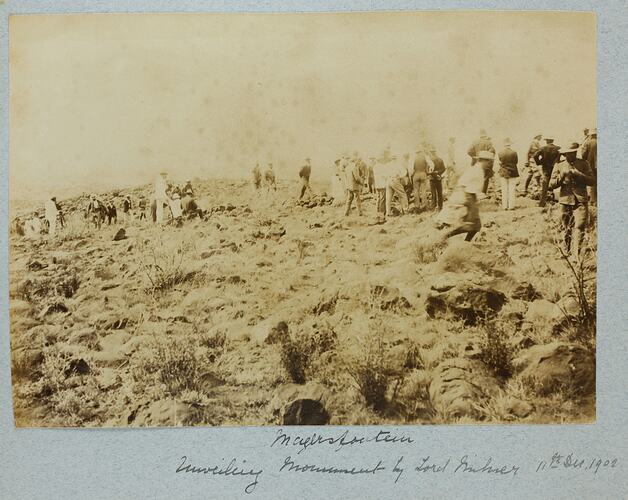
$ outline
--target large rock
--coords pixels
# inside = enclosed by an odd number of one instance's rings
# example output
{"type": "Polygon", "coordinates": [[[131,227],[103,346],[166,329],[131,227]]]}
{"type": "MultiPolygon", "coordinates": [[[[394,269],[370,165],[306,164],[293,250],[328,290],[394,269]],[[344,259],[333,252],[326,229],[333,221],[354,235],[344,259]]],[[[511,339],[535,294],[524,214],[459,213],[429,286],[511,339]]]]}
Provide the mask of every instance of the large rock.
{"type": "Polygon", "coordinates": [[[516,286],[511,294],[511,298],[521,300],[528,302],[531,302],[535,300],[542,299],[542,295],[537,291],[533,285],[527,282],[522,282],[516,286]]]}
{"type": "Polygon", "coordinates": [[[282,419],[282,425],[327,425],[330,420],[330,415],[320,401],[309,399],[299,399],[294,401],[286,407],[282,419]]]}
{"type": "Polygon", "coordinates": [[[469,281],[461,281],[450,288],[451,283],[446,287],[438,288],[442,291],[432,289],[426,297],[425,308],[428,315],[432,318],[444,317],[451,315],[457,319],[463,320],[465,324],[472,325],[481,319],[490,318],[500,311],[507,299],[503,293],[488,286],[479,285],[469,281]]]}
{"type": "Polygon", "coordinates": [[[270,318],[259,323],[251,330],[250,340],[258,345],[271,344],[278,343],[289,335],[289,328],[286,322],[270,318]]]}
{"type": "Polygon", "coordinates": [[[143,405],[130,412],[126,417],[126,423],[132,426],[143,427],[184,426],[197,424],[201,420],[202,412],[200,409],[191,404],[171,399],[167,399],[143,405]]]}
{"type": "Polygon", "coordinates": [[[531,302],[524,318],[526,322],[537,323],[554,323],[561,320],[564,317],[559,306],[547,300],[540,299],[531,302]]]}
{"type": "Polygon", "coordinates": [[[398,288],[384,285],[372,285],[370,289],[371,294],[371,298],[376,305],[383,310],[394,309],[404,309],[412,307],[407,298],[403,296],[398,288]]]}
{"type": "Polygon", "coordinates": [[[127,350],[124,344],[130,339],[130,335],[122,331],[115,331],[100,340],[101,350],[94,352],[92,356],[95,362],[100,366],[113,367],[121,365],[127,358],[127,350]]]}
{"type": "Polygon", "coordinates": [[[561,342],[555,342],[548,344],[534,346],[521,352],[513,362],[513,366],[519,373],[521,378],[530,381],[537,392],[542,395],[547,395],[565,389],[572,390],[584,395],[591,394],[595,388],[595,357],[592,352],[577,344],[561,342]]]}
{"type": "Polygon", "coordinates": [[[499,387],[497,379],[493,376],[482,362],[475,360],[459,358],[451,358],[444,361],[434,370],[432,380],[429,386],[429,395],[435,409],[450,417],[466,417],[481,418],[482,414],[478,407],[480,403],[498,391],[499,387]]]}
{"type": "Polygon", "coordinates": [[[276,389],[268,407],[272,415],[276,417],[279,416],[283,422],[284,415],[306,415],[308,409],[312,409],[313,414],[321,415],[322,413],[316,410],[320,408],[310,403],[298,403],[293,407],[296,402],[307,400],[317,402],[324,408],[330,393],[327,388],[318,382],[309,382],[303,385],[291,383],[280,386],[276,389]]]}

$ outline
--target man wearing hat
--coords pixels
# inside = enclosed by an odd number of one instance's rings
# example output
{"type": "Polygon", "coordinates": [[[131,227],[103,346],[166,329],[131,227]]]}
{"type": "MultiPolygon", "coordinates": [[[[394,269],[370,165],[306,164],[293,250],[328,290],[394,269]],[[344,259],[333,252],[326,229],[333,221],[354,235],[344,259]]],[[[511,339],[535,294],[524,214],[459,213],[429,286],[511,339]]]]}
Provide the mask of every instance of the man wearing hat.
{"type": "Polygon", "coordinates": [[[582,247],[588,216],[588,201],[587,186],[595,185],[595,178],[586,160],[577,158],[578,144],[573,142],[570,147],[560,151],[561,154],[565,159],[556,166],[549,183],[549,188],[558,191],[557,198],[561,208],[561,221],[564,232],[564,243],[565,251],[569,254],[580,256],[583,249],[582,247]],[[575,241],[575,251],[571,253],[572,240],[575,241]]]}
{"type": "Polygon", "coordinates": [[[533,139],[530,145],[528,150],[525,164],[526,170],[526,175],[524,181],[523,196],[527,196],[530,183],[533,178],[534,178],[539,186],[541,186],[541,176],[538,171],[533,164],[531,167],[530,162],[536,153],[541,147],[540,142],[542,138],[542,134],[537,134],[533,139]]]}
{"type": "Polygon", "coordinates": [[[546,144],[539,149],[534,155],[534,160],[537,165],[541,166],[543,176],[542,181],[541,194],[538,206],[543,207],[546,205],[548,186],[554,166],[558,162],[560,155],[560,148],[554,144],[554,135],[546,135],[545,140],[546,144]]]}
{"type": "MultiPolygon", "coordinates": [[[[597,129],[593,128],[590,132],[588,139],[582,146],[581,151],[581,158],[587,161],[595,179],[597,179],[597,129]]],[[[594,204],[597,202],[597,194],[596,183],[589,188],[590,201],[594,204]]]]}
{"type": "Polygon", "coordinates": [[[511,149],[512,143],[509,137],[504,140],[504,148],[499,152],[499,156],[500,167],[499,171],[501,184],[502,208],[506,210],[511,210],[515,208],[516,192],[516,187],[517,179],[519,175],[517,167],[518,161],[518,156],[516,152],[511,149]]]}
{"type": "Polygon", "coordinates": [[[400,203],[402,214],[406,213],[408,208],[408,201],[402,179],[407,176],[407,172],[400,161],[395,154],[390,159],[387,166],[386,201],[386,215],[387,217],[391,215],[392,204],[393,198],[398,198],[400,203]]]}
{"type": "Polygon", "coordinates": [[[362,215],[361,198],[360,197],[364,182],[361,170],[361,163],[359,159],[355,158],[346,166],[345,173],[345,181],[346,203],[345,216],[348,216],[351,210],[351,205],[355,197],[358,213],[361,217],[362,215]]]}
{"type": "MultiPolygon", "coordinates": [[[[471,164],[474,165],[478,160],[478,156],[481,151],[489,151],[495,155],[495,150],[489,137],[484,129],[481,129],[479,139],[475,140],[471,145],[467,151],[467,153],[471,158],[471,164]]],[[[491,161],[490,165],[491,171],[493,165],[491,161]]]]}
{"type": "Polygon", "coordinates": [[[269,162],[267,167],[264,173],[264,177],[268,190],[272,189],[271,188],[275,191],[277,190],[276,184],[276,180],[272,162],[269,162]]]}
{"type": "Polygon", "coordinates": [[[299,199],[300,201],[308,190],[311,194],[311,188],[309,182],[311,174],[311,167],[310,158],[306,158],[304,164],[299,171],[299,175],[301,182],[302,187],[300,193],[299,199]]]}

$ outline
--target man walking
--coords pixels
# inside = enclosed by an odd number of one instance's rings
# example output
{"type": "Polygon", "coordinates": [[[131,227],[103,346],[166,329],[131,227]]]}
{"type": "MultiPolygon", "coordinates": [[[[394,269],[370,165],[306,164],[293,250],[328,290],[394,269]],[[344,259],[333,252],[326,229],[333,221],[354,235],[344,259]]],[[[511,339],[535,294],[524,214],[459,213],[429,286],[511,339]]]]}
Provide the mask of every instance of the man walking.
{"type": "Polygon", "coordinates": [[[54,238],[56,231],[57,217],[58,211],[56,203],[56,197],[53,197],[46,201],[45,206],[45,218],[48,223],[49,229],[48,233],[50,238],[54,238]]]}
{"type": "Polygon", "coordinates": [[[311,193],[312,191],[309,182],[311,174],[311,162],[310,158],[305,158],[305,164],[301,168],[299,172],[299,176],[301,181],[301,189],[300,193],[299,200],[301,200],[305,194],[307,192],[311,193]]]}
{"type": "Polygon", "coordinates": [[[509,137],[504,140],[504,147],[499,153],[501,189],[502,207],[505,210],[511,210],[515,208],[516,194],[516,183],[519,175],[517,167],[518,161],[518,156],[516,152],[511,149],[512,143],[509,137]]]}
{"type": "Polygon", "coordinates": [[[561,207],[561,221],[564,232],[564,246],[566,252],[579,258],[583,250],[582,246],[588,217],[588,203],[587,186],[595,185],[595,178],[586,160],[577,158],[578,144],[574,142],[570,148],[560,151],[566,160],[559,163],[553,173],[548,188],[559,190],[558,201],[561,207]],[[575,251],[571,252],[572,240],[575,241],[575,251]]]}
{"type": "Polygon", "coordinates": [[[534,156],[541,147],[540,141],[542,137],[542,134],[537,134],[533,139],[530,145],[528,150],[525,164],[526,170],[526,176],[524,180],[523,196],[527,196],[529,187],[532,179],[534,178],[536,181],[538,186],[541,186],[541,177],[538,171],[535,166],[530,164],[530,162],[534,157],[534,156]]]}
{"type": "Polygon", "coordinates": [[[546,144],[539,149],[534,155],[534,160],[536,164],[541,166],[543,175],[541,193],[539,204],[540,208],[546,206],[548,187],[554,166],[560,158],[560,148],[554,144],[554,136],[550,135],[545,137],[546,144]]]}
{"type": "MultiPolygon", "coordinates": [[[[467,151],[467,153],[471,158],[471,165],[474,165],[478,160],[479,153],[482,151],[488,151],[495,154],[495,150],[489,137],[484,129],[480,129],[479,139],[475,140],[471,145],[467,151]]],[[[492,170],[492,162],[490,162],[490,167],[492,170]]]]}

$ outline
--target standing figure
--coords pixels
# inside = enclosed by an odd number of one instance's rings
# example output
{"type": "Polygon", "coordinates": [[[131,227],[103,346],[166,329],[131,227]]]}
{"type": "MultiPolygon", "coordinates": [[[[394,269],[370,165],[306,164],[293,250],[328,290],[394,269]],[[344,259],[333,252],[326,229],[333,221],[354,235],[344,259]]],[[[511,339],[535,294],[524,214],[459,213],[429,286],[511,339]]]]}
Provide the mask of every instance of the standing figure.
{"type": "MultiPolygon", "coordinates": [[[[487,151],[492,153],[494,158],[495,151],[490,138],[484,129],[480,129],[480,138],[474,141],[467,151],[467,153],[471,158],[471,164],[474,165],[478,160],[479,156],[478,156],[481,151],[487,151]]],[[[494,174],[493,169],[493,158],[487,162],[483,162],[484,176],[484,181],[482,189],[482,194],[486,196],[488,192],[489,183],[494,174]]]]}
{"type": "Polygon", "coordinates": [[[154,222],[161,224],[164,222],[164,205],[168,203],[168,196],[167,192],[168,188],[167,177],[167,172],[161,172],[159,176],[156,178],[154,187],[155,193],[155,197],[154,195],[156,206],[154,222]]]}
{"type": "Polygon", "coordinates": [[[273,169],[273,165],[270,161],[264,173],[264,177],[268,190],[272,189],[271,188],[271,186],[274,191],[277,191],[275,174],[273,169]]]}
{"type": "Polygon", "coordinates": [[[542,137],[542,134],[537,134],[533,139],[528,149],[525,165],[526,171],[526,175],[524,181],[523,192],[523,196],[527,196],[529,187],[532,179],[534,178],[539,187],[541,186],[541,176],[534,164],[531,165],[531,161],[537,152],[541,147],[540,141],[542,137]]]}
{"type": "Polygon", "coordinates": [[[54,237],[56,232],[56,228],[58,211],[56,201],[56,197],[53,197],[46,201],[45,206],[45,218],[48,223],[49,229],[48,233],[50,238],[54,237]]]}
{"type": "Polygon", "coordinates": [[[558,202],[561,207],[561,221],[564,232],[564,248],[567,253],[580,257],[583,251],[583,244],[588,216],[588,201],[587,186],[595,185],[595,178],[586,160],[577,158],[578,144],[574,142],[569,149],[560,150],[565,159],[556,166],[549,183],[549,188],[558,190],[558,202]],[[575,249],[572,253],[572,238],[575,243],[575,249]]]}
{"type": "Polygon", "coordinates": [[[259,165],[259,161],[255,166],[252,171],[254,189],[259,190],[261,186],[262,178],[262,174],[259,165]]]}
{"type": "Polygon", "coordinates": [[[581,146],[581,155],[582,159],[586,160],[592,172],[592,174],[596,181],[593,185],[588,188],[589,194],[589,201],[595,205],[597,201],[597,129],[595,128],[591,130],[588,140],[581,146]]]}
{"type": "Polygon", "coordinates": [[[429,146],[429,159],[427,171],[430,186],[432,202],[432,209],[439,211],[443,209],[443,199],[442,176],[446,169],[443,160],[438,156],[434,146],[429,146]]]}
{"type": "Polygon", "coordinates": [[[123,217],[125,222],[128,223],[130,220],[132,205],[130,197],[130,195],[126,195],[123,201],[123,217]]]}
{"type": "Polygon", "coordinates": [[[554,135],[550,135],[545,137],[546,144],[539,149],[534,155],[534,160],[536,164],[541,166],[543,176],[541,194],[539,202],[539,207],[544,207],[546,204],[548,187],[554,166],[558,161],[560,156],[559,147],[554,144],[554,135]]]}
{"type": "Polygon", "coordinates": [[[369,158],[369,162],[367,170],[367,188],[369,193],[373,194],[376,192],[374,174],[374,167],[376,162],[376,158],[372,157],[369,158]]]}
{"type": "Polygon", "coordinates": [[[426,153],[423,146],[416,151],[416,155],[413,167],[413,173],[412,177],[413,189],[414,205],[417,211],[421,210],[423,202],[423,198],[426,191],[427,179],[427,168],[426,153]]]}
{"type": "Polygon", "coordinates": [[[305,194],[307,192],[311,193],[312,191],[309,183],[311,174],[311,165],[310,158],[305,158],[305,165],[303,165],[299,171],[299,175],[301,182],[301,189],[299,197],[299,200],[301,200],[305,194]]]}
{"type": "Polygon", "coordinates": [[[499,173],[501,180],[501,196],[502,208],[506,210],[511,210],[515,208],[517,179],[519,175],[517,167],[518,161],[518,156],[516,152],[511,149],[512,141],[507,137],[504,141],[504,147],[498,154],[500,165],[499,173]]]}
{"type": "Polygon", "coordinates": [[[109,226],[110,224],[111,226],[112,220],[115,225],[117,222],[117,210],[113,201],[114,200],[110,200],[106,208],[107,214],[107,222],[109,226]]]}
{"type": "Polygon", "coordinates": [[[374,182],[374,186],[377,192],[377,216],[378,222],[382,222],[385,220],[386,212],[386,200],[387,170],[387,165],[383,157],[377,160],[373,167],[374,182]]]}
{"type": "Polygon", "coordinates": [[[139,214],[139,219],[140,221],[147,218],[146,216],[146,212],[147,204],[144,195],[140,195],[140,198],[138,202],[139,214]]]}
{"type": "Polygon", "coordinates": [[[355,198],[359,216],[362,216],[361,198],[361,194],[364,182],[362,174],[362,168],[360,160],[356,159],[349,165],[345,172],[346,202],[345,216],[348,216],[350,212],[353,199],[355,198]]]}

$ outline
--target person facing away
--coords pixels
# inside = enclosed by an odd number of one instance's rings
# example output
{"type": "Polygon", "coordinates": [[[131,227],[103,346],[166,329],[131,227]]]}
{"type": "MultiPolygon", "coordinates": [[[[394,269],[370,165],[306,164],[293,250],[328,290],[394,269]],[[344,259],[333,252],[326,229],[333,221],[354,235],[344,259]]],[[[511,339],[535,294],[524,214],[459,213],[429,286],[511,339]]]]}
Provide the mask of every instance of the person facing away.
{"type": "Polygon", "coordinates": [[[301,189],[300,193],[299,200],[302,199],[306,192],[312,193],[311,192],[310,182],[309,184],[311,173],[311,162],[310,158],[305,158],[305,164],[301,167],[299,171],[299,175],[301,182],[301,189]]]}
{"type": "Polygon", "coordinates": [[[589,201],[594,204],[597,202],[597,129],[595,128],[590,131],[588,140],[581,146],[581,158],[587,161],[594,177],[596,181],[589,189],[589,201]]]}
{"type": "Polygon", "coordinates": [[[255,166],[252,171],[253,181],[254,186],[256,190],[260,189],[261,186],[262,176],[259,164],[259,161],[255,166]]]}
{"type": "Polygon", "coordinates": [[[427,185],[427,168],[426,153],[423,146],[417,148],[415,160],[413,166],[413,172],[412,179],[414,203],[416,210],[421,210],[427,185]]]}
{"type": "Polygon", "coordinates": [[[587,186],[593,186],[596,182],[587,160],[577,158],[578,144],[573,142],[569,148],[561,150],[561,154],[565,159],[556,165],[549,183],[549,188],[558,191],[557,198],[561,208],[561,223],[564,233],[564,248],[566,253],[580,257],[582,256],[584,239],[588,216],[588,199],[587,186]],[[572,252],[572,239],[575,247],[572,252]]]}
{"type": "Polygon", "coordinates": [[[530,162],[533,160],[534,156],[541,147],[540,142],[543,134],[537,134],[531,142],[527,152],[525,165],[526,171],[523,189],[523,196],[527,196],[531,181],[534,178],[539,186],[541,186],[541,177],[534,165],[531,166],[530,162]]]}
{"type": "Polygon", "coordinates": [[[187,179],[184,187],[183,190],[184,193],[191,192],[191,195],[194,196],[194,190],[192,185],[191,180],[187,179]]]}
{"type": "Polygon", "coordinates": [[[541,194],[539,202],[539,206],[542,207],[546,206],[548,187],[554,166],[560,158],[560,148],[554,144],[554,135],[547,135],[545,139],[546,144],[539,149],[533,156],[535,163],[541,167],[542,173],[542,179],[541,194]]]}
{"type": "Polygon", "coordinates": [[[124,218],[127,222],[129,220],[131,213],[132,205],[131,200],[129,195],[126,195],[123,201],[123,210],[124,218]]]}
{"type": "Polygon", "coordinates": [[[363,171],[360,160],[355,158],[347,167],[345,171],[346,205],[345,216],[348,216],[351,210],[351,206],[354,199],[355,198],[357,208],[359,216],[363,216],[361,202],[361,193],[363,188],[364,180],[362,175],[363,171]]]}
{"type": "Polygon", "coordinates": [[[277,190],[276,183],[275,173],[273,167],[273,163],[269,162],[266,169],[264,173],[264,177],[266,184],[267,187],[270,191],[271,187],[275,192],[277,190]]]}
{"type": "Polygon", "coordinates": [[[518,154],[511,148],[512,143],[509,137],[504,140],[504,146],[498,156],[500,164],[499,172],[501,188],[502,208],[506,210],[511,210],[515,208],[516,192],[517,179],[519,175],[517,167],[518,161],[518,154]]]}
{"type": "Polygon", "coordinates": [[[443,200],[442,177],[446,169],[444,162],[437,154],[436,148],[431,144],[428,149],[429,153],[428,156],[429,160],[427,170],[427,175],[430,186],[432,201],[432,209],[439,211],[443,209],[443,200]]]}
{"type": "Polygon", "coordinates": [[[386,189],[386,216],[389,217],[392,213],[392,203],[394,198],[398,199],[400,203],[400,210],[401,214],[405,214],[408,209],[408,199],[403,184],[402,179],[407,176],[407,172],[404,168],[400,161],[398,161],[396,156],[392,156],[388,165],[388,171],[386,189]]]}
{"type": "Polygon", "coordinates": [[[45,218],[48,223],[49,229],[49,236],[54,237],[56,230],[57,219],[58,211],[56,201],[56,197],[52,197],[46,201],[44,209],[45,211],[45,218]]]}
{"type": "Polygon", "coordinates": [[[145,198],[144,195],[140,195],[140,198],[138,202],[139,214],[139,220],[147,219],[146,214],[147,203],[145,198]]]}
{"type": "Polygon", "coordinates": [[[117,223],[117,210],[113,201],[112,199],[108,204],[106,208],[107,212],[107,222],[109,226],[113,222],[114,224],[117,223]]]}
{"type": "MultiPolygon", "coordinates": [[[[492,144],[492,143],[485,130],[481,129],[479,134],[479,138],[474,141],[473,142],[467,151],[467,153],[471,158],[471,164],[474,165],[478,160],[478,156],[481,151],[488,151],[495,154],[495,149],[492,144]]],[[[492,169],[493,162],[489,162],[491,169],[492,169]]]]}
{"type": "Polygon", "coordinates": [[[378,158],[376,162],[373,166],[374,184],[377,194],[377,218],[379,222],[383,222],[385,220],[386,212],[386,189],[388,172],[387,171],[387,164],[383,155],[382,157],[378,158]]]}

